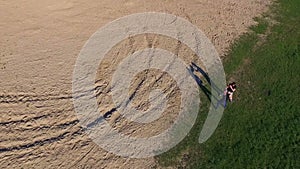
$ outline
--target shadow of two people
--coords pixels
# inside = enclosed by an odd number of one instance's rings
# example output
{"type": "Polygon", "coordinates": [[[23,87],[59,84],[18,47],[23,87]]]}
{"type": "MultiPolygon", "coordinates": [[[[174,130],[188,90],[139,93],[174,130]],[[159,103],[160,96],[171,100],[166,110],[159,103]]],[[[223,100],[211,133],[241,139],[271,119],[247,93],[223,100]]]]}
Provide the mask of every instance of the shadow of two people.
{"type": "Polygon", "coordinates": [[[193,78],[197,83],[200,88],[204,93],[206,95],[210,102],[212,101],[212,98],[217,100],[217,105],[212,105],[217,109],[219,105],[222,105],[225,109],[226,105],[226,101],[227,101],[226,95],[224,95],[224,91],[217,87],[214,82],[210,79],[208,74],[202,69],[193,62],[192,61],[188,68],[187,69],[193,78]],[[214,96],[210,90],[204,86],[203,82],[200,78],[200,77],[195,74],[195,72],[199,72],[206,80],[211,87],[211,89],[216,91],[220,97],[221,94],[223,97],[220,99],[217,98],[219,97],[214,96]]]}

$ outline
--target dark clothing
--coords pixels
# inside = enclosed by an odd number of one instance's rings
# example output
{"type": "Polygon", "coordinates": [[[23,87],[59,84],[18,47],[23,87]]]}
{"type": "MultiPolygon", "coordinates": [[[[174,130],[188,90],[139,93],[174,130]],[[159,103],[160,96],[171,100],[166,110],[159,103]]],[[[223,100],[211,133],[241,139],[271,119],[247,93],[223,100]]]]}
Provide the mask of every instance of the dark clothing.
{"type": "Polygon", "coordinates": [[[227,88],[227,92],[231,92],[232,94],[233,91],[231,87],[229,85],[227,88]]]}

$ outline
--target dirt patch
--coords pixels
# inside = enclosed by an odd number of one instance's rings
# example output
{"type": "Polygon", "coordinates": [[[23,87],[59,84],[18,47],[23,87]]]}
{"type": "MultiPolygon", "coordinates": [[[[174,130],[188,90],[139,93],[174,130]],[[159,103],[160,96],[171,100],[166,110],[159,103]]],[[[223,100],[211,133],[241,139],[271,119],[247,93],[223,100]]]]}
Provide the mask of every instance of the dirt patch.
{"type": "MultiPolygon", "coordinates": [[[[154,158],[144,159],[129,159],[118,157],[103,150],[91,141],[83,131],[78,123],[72,101],[72,75],[75,62],[81,48],[91,35],[102,26],[120,17],[139,12],[153,11],[170,13],[187,19],[201,29],[212,41],[221,55],[224,55],[229,46],[238,36],[247,31],[247,27],[256,23],[251,19],[265,11],[270,2],[263,0],[218,0],[214,1],[208,0],[183,2],[175,0],[157,1],[140,1],[136,0],[128,1],[123,0],[119,1],[106,0],[102,1],[90,0],[85,1],[73,0],[46,0],[42,1],[34,0],[21,1],[11,0],[0,3],[0,85],[0,168],[7,168],[103,168],[157,168],[154,158]]],[[[144,35],[123,43],[134,43],[134,48],[122,52],[131,52],[144,47],[163,47],[180,55],[188,61],[193,60],[192,54],[181,45],[166,38],[144,35]]],[[[159,119],[149,126],[140,126],[121,119],[116,114],[110,116],[109,120],[122,132],[143,137],[143,133],[141,129],[146,128],[154,133],[147,133],[152,135],[165,129],[176,115],[172,110],[169,118],[159,119]]],[[[156,84],[151,82],[159,72],[152,71],[140,73],[137,77],[145,77],[154,88],[170,88],[171,80],[161,80],[156,84]]],[[[140,83],[140,79],[133,81],[131,92],[139,91],[136,96],[136,106],[142,109],[147,107],[147,102],[141,93],[147,92],[147,86],[142,86],[137,90],[136,84],[140,83]]],[[[109,93],[109,89],[104,87],[102,94],[98,96],[99,106],[104,112],[108,112],[112,105],[103,106],[106,100],[104,95],[109,93]]],[[[106,75],[98,74],[98,81],[94,85],[110,85],[104,81],[110,75],[107,66],[106,75]]],[[[168,93],[174,96],[173,105],[178,104],[176,93],[176,87],[168,93]]]]}

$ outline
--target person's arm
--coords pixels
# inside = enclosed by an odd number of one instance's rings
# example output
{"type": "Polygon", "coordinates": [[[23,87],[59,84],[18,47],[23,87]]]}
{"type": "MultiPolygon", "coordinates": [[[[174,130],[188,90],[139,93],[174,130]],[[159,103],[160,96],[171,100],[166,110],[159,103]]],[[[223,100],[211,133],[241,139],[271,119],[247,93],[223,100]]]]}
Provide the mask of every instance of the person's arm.
{"type": "Polygon", "coordinates": [[[230,85],[229,87],[230,87],[233,92],[235,92],[236,89],[234,88],[230,85]]]}
{"type": "Polygon", "coordinates": [[[223,95],[226,96],[228,91],[227,90],[227,86],[224,91],[223,95]]]}

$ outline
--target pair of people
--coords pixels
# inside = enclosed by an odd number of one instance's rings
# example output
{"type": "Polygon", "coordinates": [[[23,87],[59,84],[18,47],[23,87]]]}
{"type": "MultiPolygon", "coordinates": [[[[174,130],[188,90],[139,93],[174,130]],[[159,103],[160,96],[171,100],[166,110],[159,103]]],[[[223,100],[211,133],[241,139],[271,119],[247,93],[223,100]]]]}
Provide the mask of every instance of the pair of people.
{"type": "Polygon", "coordinates": [[[233,101],[233,94],[236,90],[236,83],[234,82],[230,83],[226,86],[226,87],[223,94],[223,98],[222,99],[218,101],[216,108],[218,108],[219,105],[221,105],[225,108],[227,104],[228,99],[230,103],[231,102],[233,101]]]}
{"type": "MultiPolygon", "coordinates": [[[[190,73],[195,80],[201,88],[205,93],[210,100],[211,92],[203,86],[202,81],[198,76],[194,74],[194,71],[200,72],[209,83],[210,83],[211,87],[218,91],[220,91],[220,89],[215,86],[215,85],[210,79],[206,72],[203,70],[198,66],[195,63],[191,62],[190,68],[187,68],[190,73]]],[[[219,104],[221,104],[225,107],[226,107],[226,103],[228,99],[231,103],[233,100],[233,94],[236,90],[236,83],[234,82],[231,83],[229,83],[226,87],[223,94],[223,98],[222,99],[218,101],[218,103],[216,107],[218,107],[219,104]]]]}
{"type": "Polygon", "coordinates": [[[234,82],[230,83],[229,83],[224,91],[224,96],[226,96],[226,100],[229,100],[231,103],[233,100],[233,94],[236,90],[236,83],[234,82]]]}

